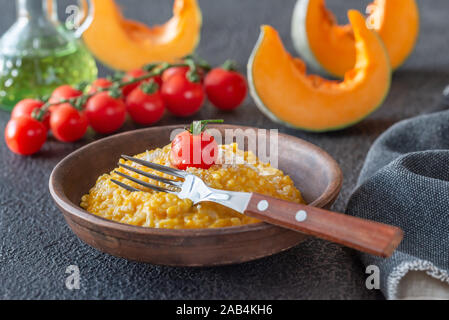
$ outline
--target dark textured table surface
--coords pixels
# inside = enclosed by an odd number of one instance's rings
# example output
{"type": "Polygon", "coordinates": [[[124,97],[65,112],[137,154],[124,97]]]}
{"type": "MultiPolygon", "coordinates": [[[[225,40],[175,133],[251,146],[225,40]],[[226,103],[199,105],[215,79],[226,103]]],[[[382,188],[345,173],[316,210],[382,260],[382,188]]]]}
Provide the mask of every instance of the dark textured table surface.
{"type": "MultiPolygon", "coordinates": [[[[28,158],[19,157],[9,152],[2,138],[0,142],[0,290],[0,298],[9,299],[177,299],[217,298],[230,299],[382,299],[382,293],[365,289],[364,268],[354,251],[321,240],[311,239],[293,249],[261,260],[234,266],[195,269],[163,267],[131,262],[101,253],[83,243],[72,233],[52,201],[47,186],[49,175],[55,164],[72,151],[98,137],[90,135],[78,144],[64,144],[51,140],[38,155],[28,158]],[[65,268],[70,265],[78,265],[81,273],[81,289],[71,291],[65,288],[65,268]]],[[[341,165],[345,178],[342,192],[334,206],[335,210],[342,211],[356,181],[368,149],[377,136],[399,120],[430,111],[438,105],[443,88],[449,81],[449,41],[447,33],[449,26],[449,0],[425,1],[419,1],[421,16],[421,32],[417,48],[405,65],[394,74],[391,91],[382,108],[354,127],[338,132],[326,134],[311,134],[284,128],[280,131],[308,140],[327,150],[341,165]]],[[[260,24],[271,24],[278,29],[288,49],[292,49],[289,33],[289,22],[295,0],[276,1],[272,0],[200,0],[203,16],[202,36],[198,53],[216,65],[230,57],[235,58],[243,68],[258,36],[260,24]]],[[[249,97],[243,106],[234,113],[224,115],[207,104],[196,118],[225,118],[226,122],[268,128],[279,127],[259,112],[249,97]]],[[[125,15],[150,23],[160,23],[170,16],[171,2],[160,0],[145,1],[126,0],[125,15]]],[[[345,10],[349,8],[363,9],[367,1],[327,0],[343,22],[345,10]]],[[[14,6],[12,0],[0,0],[1,13],[0,31],[4,32],[13,21],[14,6]]],[[[0,111],[0,128],[2,132],[10,115],[0,111]]],[[[166,116],[160,125],[188,122],[166,116]]],[[[108,72],[105,68],[101,68],[102,75],[108,72]]],[[[124,129],[133,128],[128,123],[124,129]]]]}

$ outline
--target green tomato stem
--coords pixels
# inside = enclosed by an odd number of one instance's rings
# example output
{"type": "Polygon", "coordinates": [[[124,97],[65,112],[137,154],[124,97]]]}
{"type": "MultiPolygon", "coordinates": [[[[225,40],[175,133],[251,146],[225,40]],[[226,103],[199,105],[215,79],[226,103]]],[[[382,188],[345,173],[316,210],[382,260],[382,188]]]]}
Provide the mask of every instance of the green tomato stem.
{"type": "Polygon", "coordinates": [[[228,71],[236,71],[237,69],[237,64],[234,60],[230,60],[228,59],[222,64],[221,68],[228,71]]]}
{"type": "Polygon", "coordinates": [[[205,120],[193,121],[191,125],[190,124],[190,128],[188,131],[193,135],[200,135],[206,128],[209,123],[222,123],[225,121],[222,119],[214,119],[210,120],[205,120]]]}
{"type": "Polygon", "coordinates": [[[151,95],[155,93],[159,89],[159,85],[152,79],[148,82],[144,82],[140,85],[140,89],[146,94],[151,95]]]}

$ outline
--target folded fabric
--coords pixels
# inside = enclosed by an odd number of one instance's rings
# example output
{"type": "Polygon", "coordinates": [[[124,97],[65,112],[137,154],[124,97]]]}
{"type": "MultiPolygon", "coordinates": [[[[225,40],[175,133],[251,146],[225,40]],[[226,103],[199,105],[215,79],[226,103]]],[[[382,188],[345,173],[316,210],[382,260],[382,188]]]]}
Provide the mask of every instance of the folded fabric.
{"type": "Polygon", "coordinates": [[[387,299],[411,298],[434,298],[449,299],[449,111],[443,111],[414,118],[397,123],[380,136],[370,149],[359,178],[358,184],[349,201],[346,212],[351,215],[386,223],[401,227],[404,231],[404,239],[391,258],[383,259],[362,253],[362,259],[365,264],[378,266],[380,271],[380,288],[387,299]]]}

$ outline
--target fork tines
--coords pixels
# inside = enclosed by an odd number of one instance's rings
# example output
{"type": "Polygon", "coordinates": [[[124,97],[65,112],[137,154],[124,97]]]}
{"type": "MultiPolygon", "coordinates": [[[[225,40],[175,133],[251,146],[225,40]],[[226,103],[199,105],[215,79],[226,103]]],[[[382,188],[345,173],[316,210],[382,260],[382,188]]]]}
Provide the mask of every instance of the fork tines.
{"type": "Polygon", "coordinates": [[[127,165],[126,164],[118,163],[119,166],[149,178],[167,184],[174,186],[179,186],[179,182],[174,180],[164,178],[160,176],[149,173],[127,165]]]}
{"type": "Polygon", "coordinates": [[[181,178],[185,177],[187,173],[184,171],[165,166],[140,159],[124,155],[120,156],[125,159],[136,163],[164,173],[181,178]]]}
{"type": "MultiPolygon", "coordinates": [[[[122,154],[122,158],[163,173],[177,177],[184,178],[187,174],[183,171],[179,170],[140,159],[123,155],[122,154]]],[[[152,174],[119,162],[118,165],[130,171],[134,172],[151,179],[161,182],[170,186],[177,187],[181,186],[182,182],[165,178],[157,175],[152,174]]],[[[122,177],[134,182],[138,184],[156,191],[161,192],[174,193],[175,191],[168,188],[161,187],[138,179],[118,171],[113,172],[117,174],[122,177]]],[[[111,179],[111,183],[112,182],[125,189],[132,192],[137,191],[143,191],[123,183],[114,179],[111,179]]]]}

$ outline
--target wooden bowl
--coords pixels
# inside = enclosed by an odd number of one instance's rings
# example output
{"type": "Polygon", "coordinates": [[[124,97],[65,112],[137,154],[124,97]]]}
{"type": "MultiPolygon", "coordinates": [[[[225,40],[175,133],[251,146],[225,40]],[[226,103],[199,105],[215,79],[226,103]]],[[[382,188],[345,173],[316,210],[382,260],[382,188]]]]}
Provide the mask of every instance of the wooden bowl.
{"type": "MultiPolygon", "coordinates": [[[[240,263],[271,255],[290,248],[305,240],[306,235],[264,223],[253,224],[242,226],[211,229],[160,229],[134,226],[111,221],[89,213],[79,206],[81,197],[89,191],[101,174],[108,173],[115,168],[121,154],[132,155],[166,145],[170,142],[170,133],[181,126],[163,126],[131,131],[108,137],[89,144],[68,155],[54,169],[50,177],[49,186],[52,197],[63,213],[68,224],[77,236],[91,246],[109,254],[127,259],[156,264],[176,266],[210,266],[240,263]]],[[[339,194],[342,182],[342,173],[337,163],[323,150],[303,140],[279,133],[278,148],[279,155],[278,160],[279,168],[292,178],[296,186],[302,193],[307,203],[318,207],[329,208],[339,194]]],[[[222,132],[226,129],[249,128],[229,125],[209,126],[222,132]]]]}

